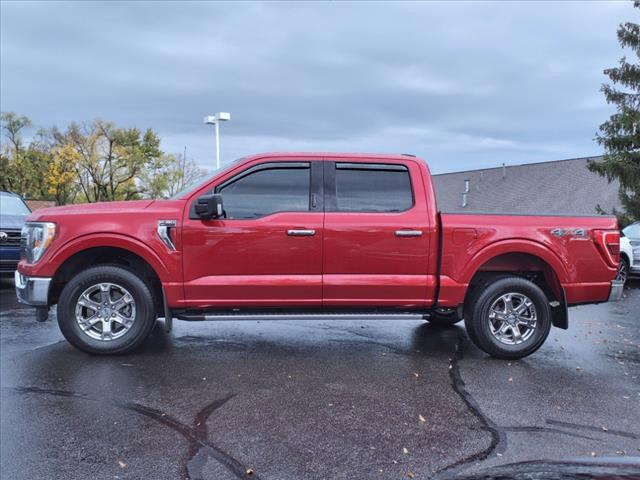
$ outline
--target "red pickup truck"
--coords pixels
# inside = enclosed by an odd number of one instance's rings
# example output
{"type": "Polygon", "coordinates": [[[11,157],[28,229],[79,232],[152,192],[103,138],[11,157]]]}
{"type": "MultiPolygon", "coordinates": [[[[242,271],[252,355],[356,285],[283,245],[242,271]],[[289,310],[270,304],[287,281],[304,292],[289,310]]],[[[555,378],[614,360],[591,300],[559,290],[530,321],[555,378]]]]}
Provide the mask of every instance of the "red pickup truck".
{"type": "Polygon", "coordinates": [[[535,352],[547,338],[551,326],[568,328],[568,306],[619,299],[623,285],[614,280],[619,259],[619,234],[616,218],[604,217],[439,214],[429,170],[425,161],[409,155],[382,155],[279,153],[258,155],[240,159],[208,179],[167,200],[147,200],[76,205],[38,210],[30,216],[22,234],[22,256],[15,278],[18,300],[37,307],[41,318],[56,303],[59,326],[66,339],[81,350],[96,354],[118,354],[136,348],[147,336],[160,316],[169,330],[173,319],[193,320],[381,318],[392,319],[420,318],[439,325],[451,325],[463,319],[469,336],[479,348],[496,357],[519,358],[535,352]]]}

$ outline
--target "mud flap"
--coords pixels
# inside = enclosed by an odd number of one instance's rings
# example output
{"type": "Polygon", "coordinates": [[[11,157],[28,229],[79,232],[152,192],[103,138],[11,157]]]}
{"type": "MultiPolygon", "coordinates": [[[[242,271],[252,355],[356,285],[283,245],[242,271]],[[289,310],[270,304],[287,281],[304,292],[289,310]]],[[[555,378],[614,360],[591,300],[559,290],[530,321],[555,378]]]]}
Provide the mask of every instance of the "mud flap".
{"type": "Polygon", "coordinates": [[[564,288],[561,288],[561,297],[560,301],[551,302],[550,305],[551,305],[552,321],[553,326],[563,329],[568,329],[568,308],[564,288]]]}
{"type": "Polygon", "coordinates": [[[166,333],[170,333],[172,331],[173,319],[173,315],[168,305],[164,288],[162,288],[163,301],[164,315],[164,329],[166,333]]]}

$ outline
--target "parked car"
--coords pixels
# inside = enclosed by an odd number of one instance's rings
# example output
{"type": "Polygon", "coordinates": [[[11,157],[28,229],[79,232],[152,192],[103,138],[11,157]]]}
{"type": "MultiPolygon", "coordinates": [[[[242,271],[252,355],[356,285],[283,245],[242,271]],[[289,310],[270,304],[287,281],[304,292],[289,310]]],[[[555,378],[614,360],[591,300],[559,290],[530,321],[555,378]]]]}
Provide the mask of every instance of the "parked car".
{"type": "Polygon", "coordinates": [[[184,320],[228,320],[278,318],[331,319],[338,318],[423,319],[446,326],[464,319],[471,340],[487,353],[500,358],[519,358],[535,352],[547,338],[551,326],[568,329],[568,306],[620,299],[623,284],[615,279],[619,258],[619,232],[616,217],[526,216],[439,213],[427,163],[407,155],[305,154],[262,154],[241,159],[220,172],[170,199],[76,205],[39,210],[30,216],[23,232],[23,252],[16,276],[16,293],[22,302],[44,309],[57,303],[58,323],[66,339],[78,348],[94,354],[118,354],[134,349],[147,337],[158,317],[164,317],[168,330],[174,317],[184,320]]]}
{"type": "Polygon", "coordinates": [[[633,262],[633,248],[630,241],[627,237],[622,234],[620,241],[620,259],[617,272],[616,279],[626,284],[629,276],[630,268],[633,262]]]}
{"type": "Polygon", "coordinates": [[[32,212],[22,198],[16,194],[4,191],[0,191],[0,277],[13,277],[17,267],[20,256],[20,246],[21,230],[27,217],[32,212]]]}
{"type": "Polygon", "coordinates": [[[621,265],[624,259],[626,261],[627,271],[629,275],[640,275],[640,221],[629,225],[622,230],[621,247],[621,265]]]}

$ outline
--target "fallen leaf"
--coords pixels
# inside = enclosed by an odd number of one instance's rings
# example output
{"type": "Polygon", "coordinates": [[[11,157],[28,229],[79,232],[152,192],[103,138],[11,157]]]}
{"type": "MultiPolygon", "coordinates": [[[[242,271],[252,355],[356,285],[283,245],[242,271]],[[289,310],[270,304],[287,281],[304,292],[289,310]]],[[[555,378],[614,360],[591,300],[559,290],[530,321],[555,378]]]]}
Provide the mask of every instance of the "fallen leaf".
{"type": "Polygon", "coordinates": [[[412,472],[407,472],[407,477],[411,479],[413,479],[415,476],[416,475],[412,472]]]}

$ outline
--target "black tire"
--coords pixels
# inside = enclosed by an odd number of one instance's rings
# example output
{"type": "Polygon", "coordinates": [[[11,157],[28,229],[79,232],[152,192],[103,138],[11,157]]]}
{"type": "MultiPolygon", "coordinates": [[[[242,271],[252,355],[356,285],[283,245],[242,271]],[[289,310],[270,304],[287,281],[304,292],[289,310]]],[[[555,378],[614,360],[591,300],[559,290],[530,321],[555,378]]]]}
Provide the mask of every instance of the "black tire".
{"type": "MultiPolygon", "coordinates": [[[[470,302],[470,307],[465,317],[465,325],[470,338],[478,347],[493,357],[507,359],[513,359],[522,358],[531,354],[538,350],[548,336],[551,325],[551,311],[548,300],[543,290],[533,282],[520,277],[501,277],[478,288],[470,302]],[[508,292],[527,297],[532,303],[536,313],[536,324],[527,338],[518,344],[507,344],[497,338],[492,331],[492,322],[489,316],[492,305],[508,292]]],[[[516,338],[512,331],[512,337],[516,338]]],[[[527,332],[529,328],[525,327],[527,332]]]]}
{"type": "Polygon", "coordinates": [[[625,256],[621,255],[620,257],[618,269],[616,276],[616,280],[622,280],[626,284],[629,275],[630,267],[629,261],[625,256]]]}
{"type": "Polygon", "coordinates": [[[126,353],[136,348],[144,341],[151,331],[155,323],[156,317],[154,298],[152,291],[146,283],[135,273],[129,270],[118,266],[105,265],[89,268],[83,271],[66,284],[60,296],[57,307],[57,315],[58,323],[62,333],[67,340],[78,349],[91,354],[111,355],[126,353]],[[94,339],[82,330],[76,318],[76,305],[81,295],[88,289],[102,283],[109,283],[126,289],[133,298],[135,309],[131,326],[120,337],[107,340],[94,339]]]}
{"type": "Polygon", "coordinates": [[[441,326],[451,326],[463,320],[459,317],[457,309],[442,308],[438,308],[429,313],[428,322],[434,325],[441,326]]]}

